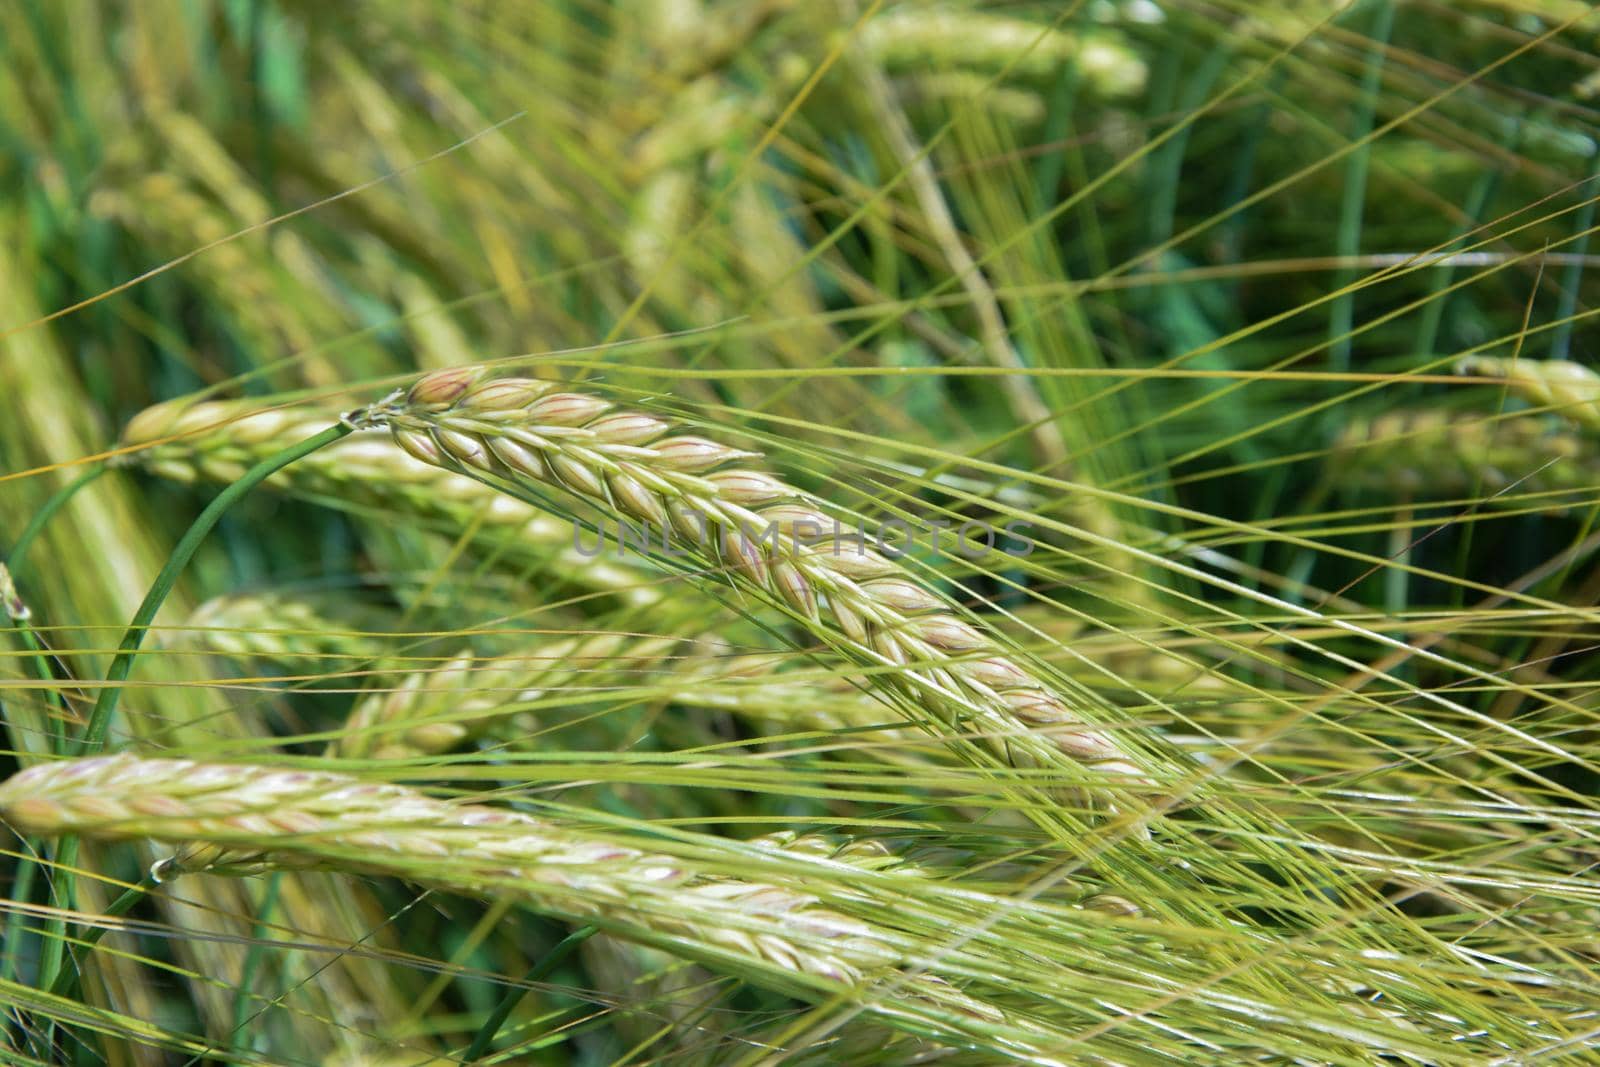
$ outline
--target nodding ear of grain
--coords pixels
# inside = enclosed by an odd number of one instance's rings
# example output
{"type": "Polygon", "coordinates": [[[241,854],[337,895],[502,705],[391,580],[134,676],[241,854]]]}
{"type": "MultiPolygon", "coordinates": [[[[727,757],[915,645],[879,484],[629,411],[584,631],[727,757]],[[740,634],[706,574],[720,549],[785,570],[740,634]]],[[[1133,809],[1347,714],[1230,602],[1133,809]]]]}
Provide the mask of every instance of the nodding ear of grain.
{"type": "Polygon", "coordinates": [[[653,699],[665,696],[680,706],[732,713],[771,732],[851,730],[861,753],[887,761],[926,766],[931,738],[924,732],[894,724],[894,716],[884,705],[840,676],[805,677],[780,674],[793,657],[767,654],[740,656],[701,655],[694,641],[618,634],[602,634],[536,644],[523,652],[480,658],[465,650],[440,664],[396,675],[381,689],[358,699],[330,753],[345,758],[414,759],[451,752],[487,736],[514,749],[545,744],[540,727],[560,725],[554,717],[569,703],[586,713],[595,700],[627,699],[629,686],[647,684],[653,699]],[[533,700],[551,705],[552,711],[521,708],[533,700]]]}
{"type": "MultiPolygon", "coordinates": [[[[571,918],[596,920],[619,934],[670,940],[677,951],[716,966],[755,963],[754,973],[803,996],[826,996],[917,960],[915,941],[834,909],[814,895],[789,887],[728,877],[672,856],[651,854],[624,843],[509,810],[440,800],[405,787],[329,773],[117,755],[35,766],[0,784],[0,816],[22,833],[122,838],[146,836],[187,845],[162,874],[201,869],[241,872],[282,865],[323,866],[391,873],[457,891],[516,897],[533,906],[571,918]]],[[[978,1019],[997,1020],[1002,1014],[930,975],[904,978],[911,996],[978,1019]]],[[[820,853],[817,841],[774,838],[755,847],[775,851],[792,844],[797,862],[820,853]]],[[[879,850],[866,846],[861,870],[889,866],[879,850]]],[[[852,854],[835,848],[830,858],[843,863],[852,854]]],[[[877,872],[879,878],[896,878],[893,869],[877,872]]]]}
{"type": "Polygon", "coordinates": [[[549,689],[577,684],[579,700],[584,691],[631,680],[640,671],[658,663],[683,643],[671,638],[642,638],[619,634],[601,634],[547,642],[520,654],[479,658],[465,650],[439,666],[408,673],[392,687],[361,698],[332,749],[338,756],[389,759],[413,758],[449,752],[495,728],[509,716],[521,718],[516,705],[543,697],[549,689]]]}
{"type": "Polygon", "coordinates": [[[1549,408],[1575,425],[1588,430],[1600,430],[1600,375],[1587,366],[1566,360],[1548,360],[1479,356],[1472,356],[1459,361],[1456,368],[1461,374],[1502,379],[1516,394],[1532,405],[1549,408]]]}
{"type": "Polygon", "coordinates": [[[1341,479],[1348,485],[1387,492],[1433,496],[1473,493],[1502,494],[1485,496],[1485,504],[1526,507],[1528,493],[1582,493],[1581,497],[1549,500],[1550,507],[1591,502],[1600,479],[1600,449],[1593,440],[1541,416],[1492,417],[1431,409],[1394,411],[1372,418],[1353,419],[1341,434],[1335,448],[1342,464],[1341,479]]]}
{"type": "MultiPolygon", "coordinates": [[[[963,734],[978,733],[1011,766],[1059,770],[1077,787],[1093,781],[1121,786],[1142,784],[1146,757],[1083,714],[1051,682],[1005,648],[993,634],[898,563],[850,541],[824,546],[780,534],[815,519],[829,520],[815,534],[834,528],[827,505],[746,462],[749,454],[705,439],[652,428],[648,443],[641,444],[622,411],[597,398],[515,378],[496,395],[528,395],[526,406],[476,407],[473,392],[464,392],[451,406],[399,407],[386,412],[392,432],[416,455],[453,470],[485,472],[512,482],[564,490],[619,520],[647,523],[692,511],[709,535],[702,540],[675,523],[685,549],[707,566],[699,581],[720,573],[779,608],[862,664],[899,669],[871,671],[871,681],[963,734]],[[1084,764],[1099,766],[1105,774],[1085,773],[1084,764]],[[771,523],[781,536],[759,536],[771,523]]],[[[431,398],[436,391],[426,378],[416,387],[431,398]]]]}
{"type": "Polygon", "coordinates": [[[214,598],[197,607],[181,627],[161,633],[162,644],[171,649],[193,649],[268,665],[294,675],[319,675],[349,670],[382,656],[385,642],[371,634],[378,629],[376,617],[360,610],[344,611],[337,619],[326,612],[324,604],[283,592],[233,594],[214,598]]]}
{"type": "Polygon", "coordinates": [[[1065,66],[1077,68],[1089,89],[1105,97],[1129,96],[1142,91],[1148,74],[1146,63],[1120,39],[1110,34],[1075,34],[1040,23],[986,12],[903,8],[875,17],[864,28],[861,41],[868,55],[888,70],[922,74],[932,70],[971,68],[991,74],[1006,69],[1013,77],[1048,78],[1065,66]]]}
{"type": "MultiPolygon", "coordinates": [[[[456,530],[477,522],[483,539],[510,562],[520,564],[555,559],[555,570],[585,588],[615,591],[637,606],[659,600],[649,572],[618,559],[592,559],[573,551],[571,526],[475,480],[415,457],[379,429],[357,432],[286,467],[267,481],[269,486],[324,503],[417,515],[456,530]]],[[[232,483],[259,461],[325,428],[338,413],[322,407],[300,406],[260,411],[238,401],[191,402],[177,399],[146,409],[129,422],[122,435],[122,446],[139,448],[126,459],[162,477],[181,482],[232,483]]],[[[470,377],[451,371],[449,381],[459,397],[470,377]]],[[[445,385],[433,385],[427,397],[448,395],[445,385]]]]}

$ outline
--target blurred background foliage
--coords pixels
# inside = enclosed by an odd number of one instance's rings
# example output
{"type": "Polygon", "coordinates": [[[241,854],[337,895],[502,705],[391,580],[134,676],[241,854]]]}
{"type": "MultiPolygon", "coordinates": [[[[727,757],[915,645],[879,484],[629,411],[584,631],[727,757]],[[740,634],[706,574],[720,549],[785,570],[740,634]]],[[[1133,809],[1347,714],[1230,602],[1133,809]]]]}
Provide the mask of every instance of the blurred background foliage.
{"type": "MultiPolygon", "coordinates": [[[[266,405],[306,397],[349,408],[428,368],[502,358],[537,373],[582,376],[743,430],[797,481],[877,518],[904,510],[993,518],[992,499],[1031,516],[1045,552],[1008,573],[964,575],[1053,664],[1203,759],[1302,710],[1266,763],[1306,789],[1303,832],[1424,836],[1428,816],[1337,801],[1381,768],[1423,797],[1486,774],[1530,803],[1588,804],[1595,792],[1596,392],[1540,396],[1509,370],[1458,375],[1463,356],[1592,364],[1600,22],[1576,0],[1112,0],[970,3],[768,0],[308,3],[298,0],[15,0],[0,6],[0,531],[8,545],[48,498],[147,404],[200,390],[266,405]],[[1348,619],[1433,654],[1401,656],[1360,701],[1360,669],[1397,653],[1347,629],[1348,619]],[[1420,696],[1443,691],[1471,713],[1440,709],[1420,696]]],[[[296,672],[174,635],[141,667],[122,739],[199,755],[317,751],[357,693],[413,658],[516,648],[530,630],[719,635],[742,648],[773,645],[760,624],[706,598],[629,596],[541,559],[514,558],[389,508],[260,492],[227,517],[161,618],[173,628],[210,597],[291,593],[330,614],[301,631],[403,635],[296,672]]],[[[392,1037],[441,1055],[473,1033],[512,980],[562,932],[537,918],[376,882],[356,891],[308,876],[271,884],[209,880],[191,908],[136,913],[175,937],[139,943],[91,991],[122,1011],[280,1063],[368,1053],[392,1037]],[[373,950],[328,961],[281,942],[366,936],[373,950]],[[239,989],[292,1007],[253,1017],[239,989]]],[[[119,469],[80,493],[17,569],[19,586],[73,677],[93,677],[177,535],[215,490],[119,469]]],[[[536,999],[517,1057],[551,1063],[725,1055],[719,1040],[781,1008],[650,951],[599,941],[536,999]],[[578,1024],[562,996],[598,989],[578,1024]]],[[[667,776],[562,793],[572,803],[691,823],[887,818],[896,803],[680,787],[667,776]]],[[[678,751],[762,734],[711,709],[673,718],[650,681],[548,742],[576,750],[678,751]]],[[[1549,945],[1572,975],[1591,975],[1593,914],[1564,896],[1530,910],[1517,959],[1549,945]]],[[[1593,863],[1593,836],[1569,823],[1515,860],[1530,880],[1593,863]]],[[[57,1051],[77,1062],[162,1062],[136,1041],[84,1031],[57,1051]]],[[[1464,872],[1490,837],[1441,821],[1436,847],[1464,872]]],[[[25,974],[39,948],[20,933],[6,944],[25,974]]],[[[39,696],[4,690],[14,725],[39,696]]]]}

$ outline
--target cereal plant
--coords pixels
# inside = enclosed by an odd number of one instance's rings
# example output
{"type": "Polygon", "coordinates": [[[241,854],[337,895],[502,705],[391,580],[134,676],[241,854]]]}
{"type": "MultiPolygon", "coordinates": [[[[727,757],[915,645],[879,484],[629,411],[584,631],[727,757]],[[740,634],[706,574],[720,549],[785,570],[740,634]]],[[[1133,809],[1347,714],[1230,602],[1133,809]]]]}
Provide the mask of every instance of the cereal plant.
{"type": "Polygon", "coordinates": [[[690,1064],[1589,1063],[1600,1044],[1600,657],[1600,375],[1592,339],[1600,141],[1600,13],[1578,0],[1099,0],[1038,5],[969,0],[553,0],[316,5],[290,0],[17,1],[0,7],[0,899],[0,1057],[6,1064],[690,1064]]]}

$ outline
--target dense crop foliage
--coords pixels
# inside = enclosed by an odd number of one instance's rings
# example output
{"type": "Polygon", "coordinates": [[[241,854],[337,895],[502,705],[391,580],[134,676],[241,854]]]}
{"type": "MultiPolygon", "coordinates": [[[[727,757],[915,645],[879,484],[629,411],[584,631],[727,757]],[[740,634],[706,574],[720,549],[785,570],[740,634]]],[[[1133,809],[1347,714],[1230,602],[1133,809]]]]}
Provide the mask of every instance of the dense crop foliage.
{"type": "Polygon", "coordinates": [[[857,0],[567,0],[310,4],[295,0],[19,1],[0,7],[0,758],[0,1058],[9,1063],[1479,1063],[1582,1060],[1596,1042],[1600,420],[1591,242],[1600,194],[1600,16],[1578,0],[1090,0],[1050,4],[857,0]]]}

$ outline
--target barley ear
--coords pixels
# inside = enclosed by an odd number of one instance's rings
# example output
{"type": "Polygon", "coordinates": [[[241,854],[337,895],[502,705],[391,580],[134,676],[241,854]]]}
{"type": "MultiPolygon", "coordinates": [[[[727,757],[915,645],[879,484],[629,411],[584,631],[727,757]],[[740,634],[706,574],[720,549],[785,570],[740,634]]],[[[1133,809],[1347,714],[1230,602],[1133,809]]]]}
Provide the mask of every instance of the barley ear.
{"type": "MultiPolygon", "coordinates": [[[[439,800],[409,788],[329,773],[117,755],[39,765],[0,783],[0,817],[21,833],[119,838],[145,837],[186,844],[178,857],[155,872],[166,878],[191,868],[246,873],[277,866],[327,866],[397,875],[458,892],[507,896],[561,917],[591,921],[622,935],[667,943],[683,954],[811,999],[825,998],[920,964],[916,944],[901,932],[876,926],[793,887],[728,877],[673,856],[651,854],[629,844],[523,814],[482,805],[439,800]]],[[[909,973],[897,980],[904,989],[889,1001],[893,1016],[923,1001],[979,1022],[1003,1019],[1001,1011],[956,989],[937,974],[909,973]]],[[[892,869],[875,877],[895,879],[892,869]]]]}
{"type": "Polygon", "coordinates": [[[531,379],[509,379],[458,389],[463,372],[454,369],[423,378],[414,389],[427,403],[395,405],[381,415],[396,438],[428,463],[544,493],[553,489],[570,494],[616,520],[652,522],[671,515],[682,546],[705,567],[694,580],[731,580],[872,670],[869,682],[902,707],[909,705],[959,734],[980,737],[1001,760],[1019,769],[1048,770],[1080,786],[1095,782],[1125,791],[1146,781],[1148,758],[1014,652],[978,619],[965,613],[902,565],[862,546],[814,545],[801,537],[753,538],[750,530],[836,529],[839,512],[751,463],[748,452],[675,431],[652,416],[622,411],[603,399],[531,379]]]}
{"type": "MultiPolygon", "coordinates": [[[[555,560],[556,570],[586,588],[616,591],[637,606],[658,599],[649,573],[622,560],[587,559],[572,549],[570,526],[466,476],[438,466],[431,441],[364,428],[274,474],[267,486],[304,498],[361,511],[376,510],[414,515],[451,529],[474,527],[488,548],[520,567],[555,560]],[[419,457],[418,447],[431,450],[419,457]]],[[[317,406],[298,406],[259,410],[242,401],[172,401],[159,404],[140,412],[123,430],[124,461],[178,482],[226,484],[235,480],[254,464],[339,418],[337,412],[317,406]]],[[[422,395],[435,399],[461,389],[463,374],[448,371],[422,395]]],[[[366,427],[371,418],[405,401],[401,393],[349,417],[349,422],[366,427]]]]}
{"type": "Polygon", "coordinates": [[[1546,360],[1481,356],[1471,356],[1458,361],[1456,370],[1463,374],[1501,379],[1514,392],[1532,405],[1549,408],[1576,426],[1591,431],[1600,430],[1600,375],[1587,366],[1566,360],[1546,360]]]}

